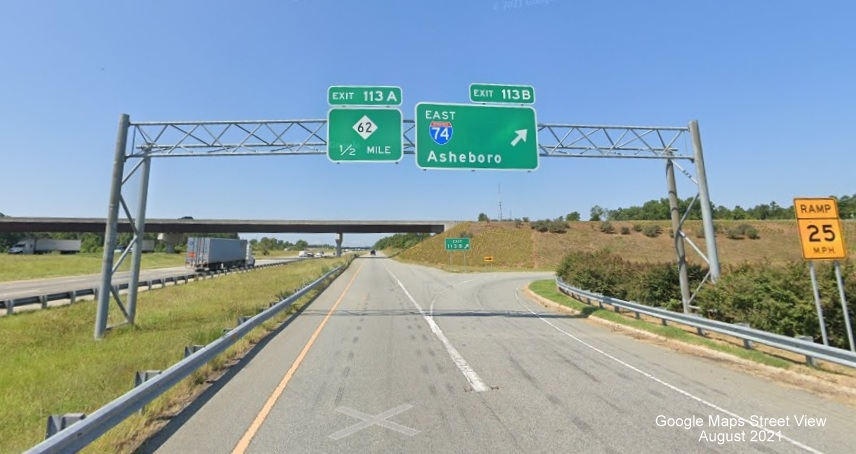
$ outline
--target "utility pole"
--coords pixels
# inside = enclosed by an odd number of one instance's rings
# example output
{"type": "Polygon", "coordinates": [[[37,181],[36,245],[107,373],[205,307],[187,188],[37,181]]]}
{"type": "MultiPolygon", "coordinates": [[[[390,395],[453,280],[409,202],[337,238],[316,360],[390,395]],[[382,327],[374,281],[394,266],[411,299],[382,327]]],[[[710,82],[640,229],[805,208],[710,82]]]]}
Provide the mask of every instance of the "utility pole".
{"type": "Polygon", "coordinates": [[[499,221],[503,221],[502,210],[502,202],[501,189],[501,185],[502,184],[498,183],[499,204],[499,221]]]}

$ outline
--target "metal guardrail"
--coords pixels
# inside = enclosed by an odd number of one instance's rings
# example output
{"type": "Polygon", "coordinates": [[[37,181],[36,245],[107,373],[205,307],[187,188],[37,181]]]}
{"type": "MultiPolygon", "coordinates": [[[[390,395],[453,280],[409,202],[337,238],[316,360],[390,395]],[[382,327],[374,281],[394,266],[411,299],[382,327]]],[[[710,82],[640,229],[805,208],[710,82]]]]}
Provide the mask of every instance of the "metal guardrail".
{"type": "Polygon", "coordinates": [[[604,304],[653,317],[678,323],[692,327],[722,334],[757,343],[807,356],[809,362],[813,358],[827,361],[841,365],[856,368],[856,354],[848,351],[812,342],[738,325],[707,319],[697,315],[679,313],[610,297],[573,287],[557,277],[556,282],[558,288],[563,292],[579,300],[595,301],[604,304]]]}
{"type": "Polygon", "coordinates": [[[291,305],[307,293],[317,287],[325,280],[343,270],[347,265],[341,265],[257,315],[250,318],[218,339],[198,350],[172,366],[123,395],[57,433],[25,452],[25,454],[48,453],[62,453],[75,452],[83,448],[142,408],[231,346],[252,330],[291,305]]]}
{"type": "MultiPolygon", "coordinates": [[[[15,307],[32,304],[41,304],[44,309],[50,301],[69,300],[74,303],[77,297],[96,295],[98,290],[96,287],[89,287],[38,295],[32,295],[0,300],[0,307],[4,307],[7,315],[14,313],[15,307]]],[[[243,272],[256,269],[285,265],[293,262],[284,262],[282,263],[273,263],[248,267],[233,268],[228,270],[195,272],[143,281],[139,282],[138,288],[146,287],[150,291],[155,284],[164,287],[171,282],[175,284],[181,281],[188,283],[192,278],[195,282],[200,279],[237,272],[243,272]]],[[[125,290],[129,287],[129,283],[125,282],[115,286],[117,290],[125,290]]]]}

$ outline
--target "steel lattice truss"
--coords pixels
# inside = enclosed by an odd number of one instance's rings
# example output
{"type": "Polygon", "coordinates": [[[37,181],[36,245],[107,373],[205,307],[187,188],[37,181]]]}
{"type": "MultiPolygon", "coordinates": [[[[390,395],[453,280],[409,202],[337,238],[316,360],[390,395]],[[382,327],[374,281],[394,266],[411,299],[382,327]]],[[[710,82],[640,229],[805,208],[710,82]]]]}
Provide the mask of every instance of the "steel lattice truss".
{"type": "MultiPolygon", "coordinates": [[[[132,142],[127,157],[146,157],[229,156],[327,154],[327,120],[312,120],[230,121],[190,122],[144,122],[131,124],[132,142]]],[[[690,130],[686,127],[660,127],[539,124],[538,130],[540,156],[561,157],[599,157],[622,158],[693,159],[692,152],[685,143],[690,130]]],[[[405,154],[415,154],[414,120],[403,120],[403,150],[405,154]]]]}

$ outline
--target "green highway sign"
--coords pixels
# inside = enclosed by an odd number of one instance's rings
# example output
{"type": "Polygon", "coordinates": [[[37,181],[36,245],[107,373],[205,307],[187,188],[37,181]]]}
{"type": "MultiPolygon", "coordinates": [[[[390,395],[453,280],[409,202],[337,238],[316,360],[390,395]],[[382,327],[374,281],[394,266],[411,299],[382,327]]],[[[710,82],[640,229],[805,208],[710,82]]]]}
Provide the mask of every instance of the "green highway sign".
{"type": "Polygon", "coordinates": [[[480,103],[502,103],[525,104],[533,104],[535,100],[534,86],[516,85],[480,84],[474,83],[470,85],[469,94],[471,102],[480,103]]]}
{"type": "Polygon", "coordinates": [[[328,88],[328,103],[331,105],[352,105],[375,106],[397,106],[402,104],[402,91],[400,87],[388,86],[332,86],[328,88]]]}
{"type": "Polygon", "coordinates": [[[328,144],[327,151],[328,159],[334,162],[396,162],[401,160],[403,155],[402,138],[402,112],[398,109],[346,108],[333,108],[328,111],[328,144]]]}
{"type": "Polygon", "coordinates": [[[470,238],[445,238],[445,250],[449,251],[458,250],[470,250],[470,238]]]}
{"type": "Polygon", "coordinates": [[[536,170],[539,165],[536,118],[535,110],[528,106],[495,106],[464,104],[430,103],[418,103],[415,108],[415,146],[416,162],[419,167],[425,169],[480,170],[536,170]]]}

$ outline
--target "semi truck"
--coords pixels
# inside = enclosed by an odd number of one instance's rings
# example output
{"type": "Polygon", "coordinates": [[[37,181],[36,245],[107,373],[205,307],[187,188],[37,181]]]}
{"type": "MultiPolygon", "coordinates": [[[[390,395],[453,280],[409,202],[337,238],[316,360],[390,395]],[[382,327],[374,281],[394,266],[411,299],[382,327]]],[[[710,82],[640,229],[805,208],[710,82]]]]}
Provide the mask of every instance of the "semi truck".
{"type": "Polygon", "coordinates": [[[188,237],[185,267],[193,268],[198,271],[227,269],[239,267],[252,267],[255,263],[251,246],[247,240],[200,237],[188,237]]]}
{"type": "Polygon", "coordinates": [[[81,239],[57,239],[43,238],[35,239],[29,238],[27,239],[22,239],[6,250],[10,254],[37,254],[48,253],[57,251],[63,254],[72,254],[80,252],[81,248],[81,239]]]}

